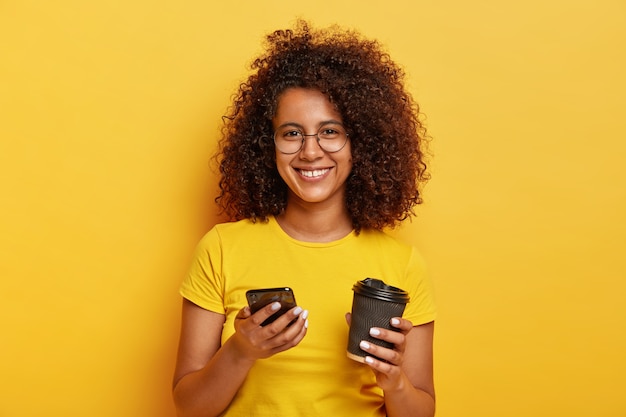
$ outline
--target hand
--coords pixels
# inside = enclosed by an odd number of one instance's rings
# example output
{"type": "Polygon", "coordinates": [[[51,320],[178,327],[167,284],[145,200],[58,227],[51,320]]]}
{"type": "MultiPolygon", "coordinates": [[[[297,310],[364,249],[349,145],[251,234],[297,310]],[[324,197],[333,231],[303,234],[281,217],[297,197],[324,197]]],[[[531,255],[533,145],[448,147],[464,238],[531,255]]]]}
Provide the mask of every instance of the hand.
{"type": "MultiPolygon", "coordinates": [[[[402,366],[406,344],[406,335],[410,332],[413,327],[412,323],[406,319],[398,318],[392,318],[390,322],[392,326],[400,330],[399,332],[380,328],[374,328],[370,329],[370,336],[393,344],[394,348],[390,349],[379,346],[363,341],[361,342],[360,348],[372,355],[365,358],[365,363],[370,366],[376,375],[377,383],[384,391],[401,389],[405,383],[410,383],[402,370],[402,366]]],[[[347,322],[350,323],[351,316],[347,313],[346,318],[347,322]]]]}
{"type": "Polygon", "coordinates": [[[306,334],[308,323],[308,312],[300,307],[295,307],[285,313],[272,323],[261,328],[263,322],[280,308],[280,302],[275,302],[259,310],[255,314],[251,314],[249,306],[245,307],[239,311],[235,319],[235,333],[232,337],[232,341],[242,357],[252,361],[270,357],[277,353],[290,349],[299,344],[306,334]]]}

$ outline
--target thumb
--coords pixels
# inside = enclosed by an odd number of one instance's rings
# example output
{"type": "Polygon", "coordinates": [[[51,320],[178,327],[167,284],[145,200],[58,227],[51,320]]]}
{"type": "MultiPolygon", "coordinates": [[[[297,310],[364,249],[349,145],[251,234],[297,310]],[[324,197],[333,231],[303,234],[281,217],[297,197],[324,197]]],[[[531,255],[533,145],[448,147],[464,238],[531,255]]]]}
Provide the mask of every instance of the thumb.
{"type": "Polygon", "coordinates": [[[247,305],[238,312],[236,319],[245,319],[251,316],[251,312],[249,307],[247,305]]]}

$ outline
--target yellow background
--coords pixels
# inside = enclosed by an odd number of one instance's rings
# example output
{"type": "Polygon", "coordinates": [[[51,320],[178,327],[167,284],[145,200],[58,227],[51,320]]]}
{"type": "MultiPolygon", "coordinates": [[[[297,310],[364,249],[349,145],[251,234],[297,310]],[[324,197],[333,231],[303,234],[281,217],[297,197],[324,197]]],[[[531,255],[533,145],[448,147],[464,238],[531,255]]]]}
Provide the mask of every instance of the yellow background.
{"type": "Polygon", "coordinates": [[[169,388],[177,340],[180,300],[176,291],[198,238],[219,219],[212,202],[216,181],[207,164],[226,105],[266,32],[289,25],[300,15],[320,26],[338,22],[381,40],[408,72],[409,87],[424,110],[433,140],[433,175],[417,218],[396,233],[422,249],[435,279],[439,311],[436,339],[436,377],[439,417],[626,416],[626,256],[626,116],[626,3],[618,0],[572,1],[335,1],[300,2],[268,1],[59,1],[5,0],[0,2],[0,416],[173,417],[169,388]]]}

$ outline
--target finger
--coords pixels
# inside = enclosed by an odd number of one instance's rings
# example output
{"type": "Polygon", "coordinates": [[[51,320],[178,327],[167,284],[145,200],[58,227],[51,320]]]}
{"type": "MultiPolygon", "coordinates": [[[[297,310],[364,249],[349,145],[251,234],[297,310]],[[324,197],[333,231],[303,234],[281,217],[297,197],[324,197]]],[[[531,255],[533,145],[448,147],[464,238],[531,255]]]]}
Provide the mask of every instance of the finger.
{"type": "Polygon", "coordinates": [[[402,361],[402,353],[397,351],[397,350],[385,348],[366,341],[361,341],[359,345],[360,348],[369,354],[389,363],[397,366],[401,365],[402,361]]]}
{"type": "Polygon", "coordinates": [[[244,320],[250,317],[251,315],[250,307],[246,306],[240,310],[237,314],[235,318],[234,325],[235,329],[238,330],[244,322],[244,320]]]}
{"type": "MultiPolygon", "coordinates": [[[[277,334],[268,340],[268,345],[273,351],[275,353],[288,349],[297,345],[303,339],[307,332],[308,324],[308,311],[304,310],[297,316],[292,312],[285,313],[285,317],[293,314],[294,318],[290,324],[277,334]]],[[[275,324],[279,324],[278,320],[267,327],[267,329],[264,328],[263,331],[272,331],[275,324]]]]}
{"type": "Polygon", "coordinates": [[[301,327],[298,329],[298,327],[294,327],[294,330],[299,330],[296,334],[291,343],[292,343],[290,347],[296,346],[296,345],[300,343],[305,336],[307,332],[308,328],[308,321],[307,317],[309,312],[305,310],[302,314],[300,318],[299,317],[297,325],[298,324],[302,323],[301,327]]]}
{"type": "MultiPolygon", "coordinates": [[[[308,316],[308,311],[303,310],[301,306],[296,306],[279,317],[272,323],[267,325],[265,329],[268,335],[272,337],[281,333],[288,330],[291,326],[297,322],[300,316],[305,315],[304,319],[306,320],[306,316],[308,316]]],[[[293,331],[289,334],[293,334],[296,332],[293,331]]],[[[302,322],[301,325],[305,325],[302,322]]]]}
{"type": "Polygon", "coordinates": [[[400,370],[398,367],[390,363],[382,361],[381,360],[371,356],[366,356],[364,360],[370,367],[376,371],[389,375],[400,370]]]}
{"type": "Polygon", "coordinates": [[[308,315],[308,311],[304,310],[300,306],[296,306],[291,309],[281,316],[277,321],[280,321],[285,323],[285,325],[288,325],[295,321],[298,318],[303,315],[305,315],[305,320],[308,315]]]}
{"type": "Polygon", "coordinates": [[[349,327],[351,324],[351,313],[346,313],[345,316],[346,321],[349,327]]]}
{"type": "Polygon", "coordinates": [[[279,343],[271,349],[271,354],[273,355],[280,352],[285,351],[294,347],[298,345],[304,338],[307,332],[306,326],[301,326],[298,332],[294,338],[288,339],[283,342],[279,343]]]}
{"type": "Polygon", "coordinates": [[[407,334],[413,327],[413,325],[411,321],[399,317],[395,317],[390,320],[390,322],[391,326],[400,330],[405,334],[407,334]]]}
{"type": "Polygon", "coordinates": [[[257,326],[259,326],[268,318],[279,310],[282,305],[278,302],[273,302],[254,313],[251,317],[252,323],[257,326]]]}
{"type": "Polygon", "coordinates": [[[370,329],[369,334],[373,337],[377,339],[385,341],[391,343],[396,346],[399,350],[404,350],[404,344],[406,340],[405,334],[401,332],[394,331],[381,328],[374,327],[370,329]]]}
{"type": "Polygon", "coordinates": [[[377,384],[385,391],[392,390],[396,390],[407,384],[412,383],[407,378],[400,367],[371,356],[366,356],[364,359],[365,363],[373,370],[376,377],[377,384]]]}
{"type": "Polygon", "coordinates": [[[250,317],[251,313],[250,308],[247,306],[246,306],[240,310],[239,311],[236,316],[235,319],[244,319],[250,317]]]}

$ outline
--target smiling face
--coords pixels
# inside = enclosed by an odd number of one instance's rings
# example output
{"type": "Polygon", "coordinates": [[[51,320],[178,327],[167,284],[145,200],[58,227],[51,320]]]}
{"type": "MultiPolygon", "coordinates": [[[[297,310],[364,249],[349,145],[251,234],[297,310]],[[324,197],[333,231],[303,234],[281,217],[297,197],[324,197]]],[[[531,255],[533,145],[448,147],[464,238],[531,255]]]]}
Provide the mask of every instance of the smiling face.
{"type": "Polygon", "coordinates": [[[341,125],[342,120],[341,116],[325,95],[316,90],[300,88],[291,88],[282,93],[278,101],[277,110],[272,122],[275,131],[287,127],[299,130],[306,135],[304,144],[300,150],[293,154],[284,154],[276,149],[276,161],[278,172],[289,188],[288,203],[309,204],[323,203],[328,204],[344,204],[346,181],[352,169],[352,164],[350,139],[340,151],[332,153],[325,152],[318,143],[314,135],[323,127],[331,125],[341,125]]]}

